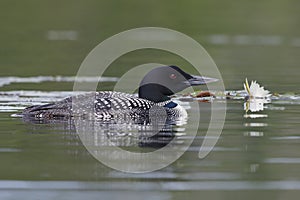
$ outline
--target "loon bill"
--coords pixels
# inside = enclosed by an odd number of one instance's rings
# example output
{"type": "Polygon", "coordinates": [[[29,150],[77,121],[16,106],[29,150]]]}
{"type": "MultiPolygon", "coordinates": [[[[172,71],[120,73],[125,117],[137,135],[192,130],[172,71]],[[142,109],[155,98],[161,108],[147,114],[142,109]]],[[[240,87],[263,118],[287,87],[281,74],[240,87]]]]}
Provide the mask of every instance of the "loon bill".
{"type": "Polygon", "coordinates": [[[188,87],[195,85],[201,85],[217,81],[218,79],[201,76],[190,75],[176,66],[161,66],[163,67],[158,67],[148,72],[141,81],[138,91],[138,98],[134,95],[120,92],[110,91],[103,91],[91,93],[70,97],[60,101],[43,105],[36,105],[25,108],[22,113],[23,118],[46,119],[69,119],[76,116],[85,117],[89,116],[92,109],[93,111],[93,119],[104,120],[116,119],[123,117],[129,117],[133,119],[141,118],[149,116],[149,111],[154,108],[159,110],[155,113],[159,115],[160,111],[164,110],[168,117],[175,118],[187,116],[185,109],[171,100],[169,96],[181,91],[188,87]],[[74,109],[74,102],[76,102],[76,109],[74,109]]]}

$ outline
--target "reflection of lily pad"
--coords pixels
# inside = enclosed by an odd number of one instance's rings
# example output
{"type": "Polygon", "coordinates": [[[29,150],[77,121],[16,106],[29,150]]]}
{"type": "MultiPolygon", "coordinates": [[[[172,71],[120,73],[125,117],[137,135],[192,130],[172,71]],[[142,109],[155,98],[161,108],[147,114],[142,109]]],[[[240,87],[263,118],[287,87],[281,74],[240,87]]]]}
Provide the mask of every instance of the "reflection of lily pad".
{"type": "Polygon", "coordinates": [[[245,113],[244,118],[254,118],[252,119],[257,118],[266,118],[269,116],[265,114],[246,114],[245,113]]]}
{"type": "Polygon", "coordinates": [[[244,109],[247,113],[250,109],[251,112],[256,112],[264,110],[264,104],[269,103],[270,103],[270,99],[263,99],[251,98],[247,100],[244,104],[244,109]]]}

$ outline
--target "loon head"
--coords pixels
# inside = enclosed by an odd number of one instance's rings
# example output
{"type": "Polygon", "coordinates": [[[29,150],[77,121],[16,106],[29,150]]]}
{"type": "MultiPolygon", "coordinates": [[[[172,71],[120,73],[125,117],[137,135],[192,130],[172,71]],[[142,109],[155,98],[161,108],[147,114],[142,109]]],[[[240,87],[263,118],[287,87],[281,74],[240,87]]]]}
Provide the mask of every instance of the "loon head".
{"type": "Polygon", "coordinates": [[[185,72],[177,66],[161,66],[163,67],[158,67],[148,72],[142,80],[139,86],[139,97],[158,103],[159,102],[165,101],[170,99],[169,96],[181,91],[191,86],[196,85],[201,85],[206,84],[212,82],[218,81],[218,79],[201,76],[191,75],[185,72]]]}

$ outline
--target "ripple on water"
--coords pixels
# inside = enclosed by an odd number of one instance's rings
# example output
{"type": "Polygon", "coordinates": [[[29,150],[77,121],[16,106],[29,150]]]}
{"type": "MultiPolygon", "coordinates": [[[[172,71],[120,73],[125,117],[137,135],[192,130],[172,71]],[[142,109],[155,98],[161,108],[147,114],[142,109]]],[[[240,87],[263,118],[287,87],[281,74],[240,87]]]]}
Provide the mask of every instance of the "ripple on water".
{"type": "Polygon", "coordinates": [[[244,126],[247,127],[265,127],[269,125],[266,123],[244,123],[244,126]]]}
{"type": "Polygon", "coordinates": [[[276,164],[300,164],[300,158],[296,158],[284,157],[279,157],[277,158],[269,158],[265,159],[264,163],[265,161],[265,163],[276,164]]]}
{"type": "Polygon", "coordinates": [[[22,150],[21,149],[11,148],[0,148],[0,153],[14,152],[21,152],[22,150]]]}
{"type": "Polygon", "coordinates": [[[20,77],[13,76],[9,77],[0,77],[0,87],[14,83],[32,83],[51,82],[75,82],[73,81],[80,82],[115,82],[119,80],[119,78],[115,77],[110,77],[88,76],[84,77],[68,76],[46,76],[26,77],[20,77]]]}
{"type": "Polygon", "coordinates": [[[120,191],[129,190],[158,191],[187,191],[224,190],[228,191],[247,190],[300,190],[300,181],[287,180],[277,181],[208,181],[175,181],[153,182],[148,182],[138,181],[127,183],[129,182],[113,182],[109,181],[93,182],[67,181],[24,181],[2,180],[0,183],[0,189],[3,190],[21,190],[34,190],[39,191],[41,190],[56,191],[72,190],[76,191],[77,190],[84,191],[87,189],[91,189],[99,191],[120,191]]]}
{"type": "Polygon", "coordinates": [[[269,139],[274,140],[299,140],[300,138],[300,136],[279,136],[277,137],[272,137],[269,139]]]}
{"type": "Polygon", "coordinates": [[[260,137],[264,136],[264,133],[259,131],[246,131],[248,132],[244,132],[244,136],[255,137],[260,137]]]}

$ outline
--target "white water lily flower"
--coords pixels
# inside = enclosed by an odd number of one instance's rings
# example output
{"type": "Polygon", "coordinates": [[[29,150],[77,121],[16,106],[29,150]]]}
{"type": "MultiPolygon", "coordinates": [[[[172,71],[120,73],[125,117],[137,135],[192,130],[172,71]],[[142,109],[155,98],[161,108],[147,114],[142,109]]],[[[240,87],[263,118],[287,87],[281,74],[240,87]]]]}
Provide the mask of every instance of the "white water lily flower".
{"type": "Polygon", "coordinates": [[[269,91],[264,89],[265,88],[261,86],[255,81],[251,81],[251,84],[249,88],[249,86],[247,78],[246,79],[244,84],[244,88],[245,90],[248,94],[250,98],[266,98],[271,96],[270,92],[269,91]]]}

